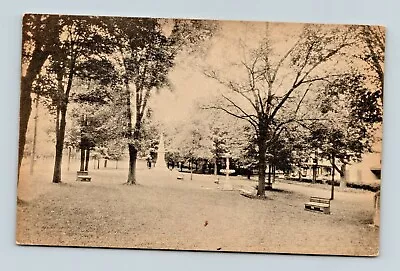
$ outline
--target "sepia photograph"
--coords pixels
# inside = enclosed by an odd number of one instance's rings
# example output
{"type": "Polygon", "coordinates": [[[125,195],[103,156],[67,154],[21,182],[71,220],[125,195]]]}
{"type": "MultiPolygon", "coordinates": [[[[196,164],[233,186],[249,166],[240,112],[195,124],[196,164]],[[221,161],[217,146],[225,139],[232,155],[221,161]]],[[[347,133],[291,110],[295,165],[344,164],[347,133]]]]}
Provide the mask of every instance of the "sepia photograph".
{"type": "Polygon", "coordinates": [[[25,14],[22,19],[21,80],[18,163],[16,243],[20,245],[195,251],[354,256],[379,256],[381,167],[385,36],[385,26],[361,25],[152,18],[42,14],[25,14]]]}

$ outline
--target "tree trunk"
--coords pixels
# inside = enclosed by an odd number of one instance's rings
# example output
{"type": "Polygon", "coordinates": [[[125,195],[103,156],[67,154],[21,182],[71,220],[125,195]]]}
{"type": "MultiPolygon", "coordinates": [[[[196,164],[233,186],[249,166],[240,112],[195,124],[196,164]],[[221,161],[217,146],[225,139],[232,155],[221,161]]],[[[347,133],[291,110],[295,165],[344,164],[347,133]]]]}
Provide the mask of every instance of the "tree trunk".
{"type": "Polygon", "coordinates": [[[137,150],[133,144],[128,144],[129,154],[129,167],[127,184],[133,185],[131,184],[136,184],[136,169],[137,155],[138,151],[137,150]]]}
{"type": "Polygon", "coordinates": [[[271,164],[268,164],[268,186],[271,186],[272,185],[271,181],[271,177],[272,171],[271,164]]]}
{"type": "Polygon", "coordinates": [[[272,183],[275,183],[276,175],[276,167],[274,164],[273,168],[273,172],[272,175],[273,173],[272,177],[273,175],[272,183]]]}
{"type": "Polygon", "coordinates": [[[299,182],[303,181],[302,180],[301,163],[300,165],[299,163],[298,168],[298,174],[299,182]]]}
{"type": "Polygon", "coordinates": [[[230,164],[229,157],[227,157],[226,160],[226,180],[230,179],[229,178],[229,176],[230,164]]]}
{"type": "MultiPolygon", "coordinates": [[[[29,79],[24,78],[23,77],[22,82],[20,98],[20,108],[19,131],[19,140],[18,163],[18,171],[19,173],[23,157],[25,144],[26,142],[26,133],[31,111],[31,90],[32,82],[28,83],[23,83],[29,79]]],[[[19,177],[18,180],[19,182],[19,177]]]]}
{"type": "Polygon", "coordinates": [[[81,146],[80,153],[81,151],[80,160],[80,171],[84,171],[85,169],[85,150],[83,146],[81,146]]]}
{"type": "MultiPolygon", "coordinates": [[[[32,57],[28,66],[25,76],[21,78],[20,108],[19,129],[19,140],[18,163],[18,174],[19,172],[23,157],[26,140],[26,133],[31,112],[32,103],[31,94],[32,89],[32,85],[36,77],[39,73],[44,63],[48,56],[48,53],[42,52],[40,46],[36,46],[32,54],[32,57]]],[[[19,184],[19,178],[17,182],[19,184]]]]}
{"type": "Polygon", "coordinates": [[[107,168],[107,165],[108,159],[105,159],[104,162],[104,168],[107,168]]]}
{"type": "Polygon", "coordinates": [[[66,110],[67,112],[66,104],[62,104],[64,105],[61,105],[59,127],[56,140],[56,152],[54,168],[53,177],[52,183],[60,183],[61,181],[61,172],[62,160],[64,141],[65,136],[66,118],[66,110]]]}
{"type": "Polygon", "coordinates": [[[346,164],[344,163],[342,163],[340,173],[340,187],[342,188],[346,188],[347,186],[347,179],[346,164]]]}
{"type": "Polygon", "coordinates": [[[313,165],[312,168],[312,183],[315,184],[316,182],[316,176],[317,174],[316,169],[317,171],[316,165],[313,165]]]}
{"type": "Polygon", "coordinates": [[[85,163],[85,165],[84,170],[87,171],[88,171],[89,167],[90,155],[90,149],[88,148],[86,148],[85,163]]]}
{"type": "Polygon", "coordinates": [[[190,165],[190,180],[194,179],[193,178],[193,158],[191,158],[190,165]]]}
{"type": "Polygon", "coordinates": [[[100,167],[100,159],[98,159],[97,162],[98,162],[97,165],[97,169],[101,168],[100,167]]]}
{"type": "Polygon", "coordinates": [[[266,169],[266,141],[264,137],[260,137],[259,142],[258,140],[259,150],[259,163],[258,182],[258,186],[257,195],[260,196],[265,196],[265,189],[266,169]]]}
{"type": "Polygon", "coordinates": [[[68,102],[70,91],[72,87],[72,83],[73,79],[76,60],[76,56],[73,56],[69,65],[68,80],[66,89],[64,94],[63,77],[62,69],[57,74],[58,88],[59,94],[62,95],[60,100],[58,104],[60,115],[60,123],[57,119],[57,125],[59,125],[57,131],[56,153],[54,170],[53,177],[53,183],[61,183],[61,175],[62,155],[65,137],[66,117],[68,102]]]}

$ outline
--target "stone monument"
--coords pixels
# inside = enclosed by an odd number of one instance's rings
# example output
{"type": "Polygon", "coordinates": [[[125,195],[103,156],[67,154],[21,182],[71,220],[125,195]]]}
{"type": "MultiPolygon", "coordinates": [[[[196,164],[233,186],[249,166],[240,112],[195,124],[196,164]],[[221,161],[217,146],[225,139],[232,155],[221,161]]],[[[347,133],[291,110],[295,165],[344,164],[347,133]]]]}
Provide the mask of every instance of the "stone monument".
{"type": "Polygon", "coordinates": [[[161,134],[158,147],[157,156],[157,160],[155,165],[155,169],[167,171],[168,169],[165,160],[165,152],[164,139],[163,134],[161,134]]]}

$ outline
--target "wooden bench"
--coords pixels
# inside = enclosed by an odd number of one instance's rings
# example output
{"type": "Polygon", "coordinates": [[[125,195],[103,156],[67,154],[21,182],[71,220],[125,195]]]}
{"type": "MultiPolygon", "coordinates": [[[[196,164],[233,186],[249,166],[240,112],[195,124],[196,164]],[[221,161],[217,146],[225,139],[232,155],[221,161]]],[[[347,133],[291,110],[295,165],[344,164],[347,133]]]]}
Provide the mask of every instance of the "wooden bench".
{"type": "Polygon", "coordinates": [[[310,202],[306,203],[305,204],[305,210],[311,211],[315,211],[322,212],[325,214],[330,214],[330,199],[317,197],[310,197],[310,202]]]}
{"type": "Polygon", "coordinates": [[[91,180],[91,176],[87,175],[81,175],[77,176],[76,182],[77,181],[90,182],[91,180]]]}

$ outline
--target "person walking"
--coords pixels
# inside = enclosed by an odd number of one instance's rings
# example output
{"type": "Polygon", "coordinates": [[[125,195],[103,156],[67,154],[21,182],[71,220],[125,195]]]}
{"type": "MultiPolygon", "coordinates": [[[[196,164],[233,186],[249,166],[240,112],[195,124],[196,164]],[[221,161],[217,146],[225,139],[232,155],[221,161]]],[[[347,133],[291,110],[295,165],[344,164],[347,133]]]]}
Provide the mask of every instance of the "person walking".
{"type": "Polygon", "coordinates": [[[151,155],[148,155],[146,161],[147,159],[147,165],[148,169],[151,169],[152,164],[151,161],[151,155]]]}

